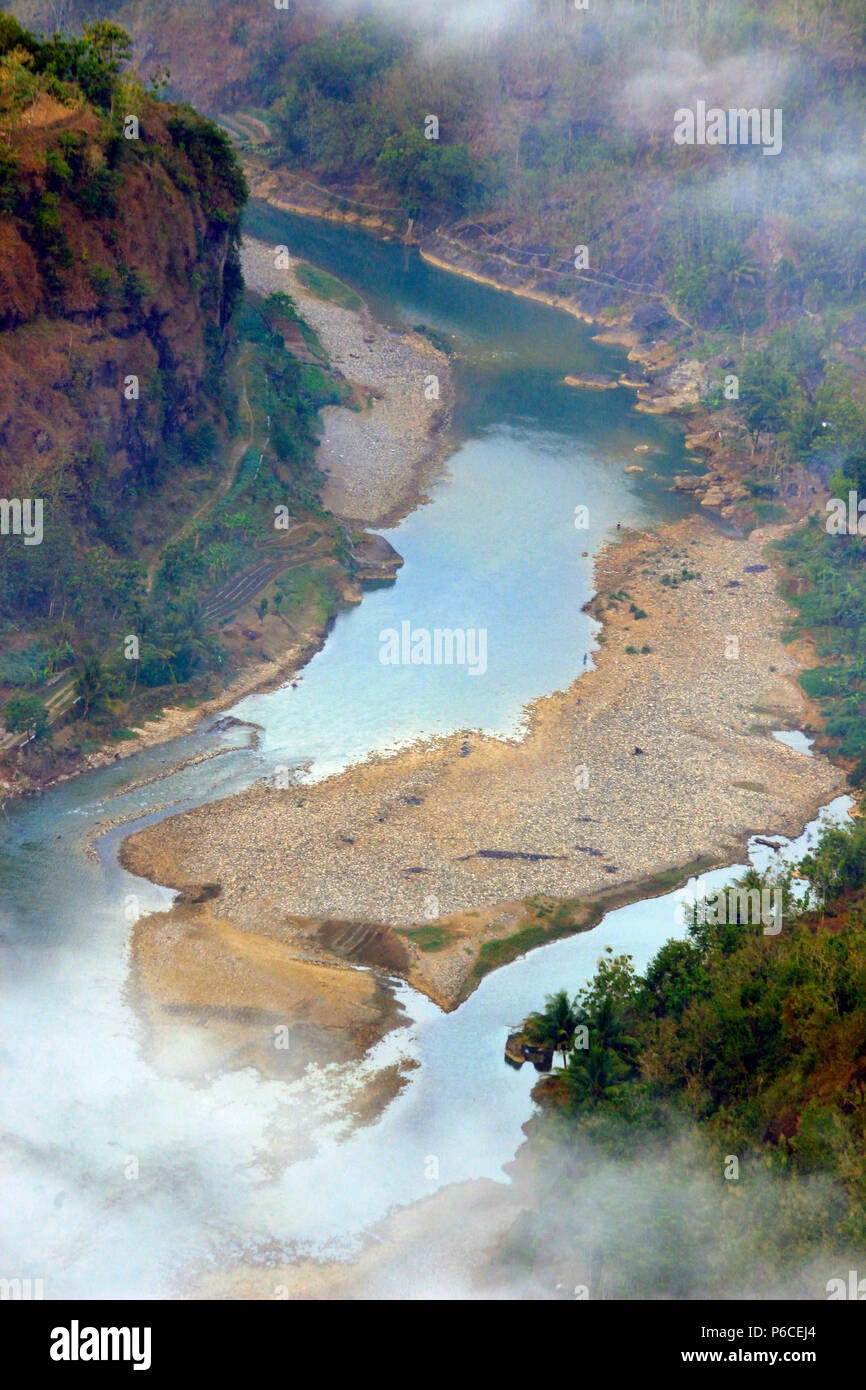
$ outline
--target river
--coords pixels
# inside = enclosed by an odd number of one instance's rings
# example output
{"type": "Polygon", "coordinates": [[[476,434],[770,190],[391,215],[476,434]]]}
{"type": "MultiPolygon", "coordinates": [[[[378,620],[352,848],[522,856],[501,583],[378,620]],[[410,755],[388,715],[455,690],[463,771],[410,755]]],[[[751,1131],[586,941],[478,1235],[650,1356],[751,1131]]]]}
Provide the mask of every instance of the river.
{"type": "MultiPolygon", "coordinates": [[[[294,1084],[263,1079],[252,1067],[200,1076],[179,1057],[169,1073],[148,1062],[144,1024],[130,1000],[129,929],[137,914],[169,905],[173,894],[131,877],[116,864],[117,847],[130,825],[239,790],[289,760],[304,777],[320,777],[368,753],[417,737],[469,726],[508,738],[518,731],[525,702],[571,682],[592,649],[594,626],[581,610],[591,593],[592,557],[620,523],[641,527],[681,514],[685,504],[666,488],[683,463],[681,437],[669,422],[637,414],[629,391],[595,393],[564,387],[565,372],[623,370],[624,354],[593,344],[589,330],[570,316],[431,269],[412,250],[379,244],[362,232],[251,208],[248,229],[330,270],[363,293],[374,312],[396,327],[423,322],[453,338],[456,451],[430,489],[430,502],[387,533],[406,561],[395,585],[375,590],[341,617],[298,685],[242,701],[232,713],[263,725],[258,748],[247,747],[245,733],[202,730],[11,806],[0,843],[0,959],[2,963],[0,1078],[4,1172],[0,1276],[42,1279],[46,1297],[161,1297],[183,1292],[194,1275],[261,1256],[289,1258],[300,1252],[350,1257],[372,1221],[442,1184],[483,1176],[501,1180],[531,1109],[532,1068],[514,1072],[502,1059],[507,1029],[555,987],[579,988],[606,945],[632,953],[639,968],[678,926],[674,894],[611,912],[593,932],[548,946],[488,977],[462,1009],[448,1016],[399,980],[393,985],[408,1020],[354,1066],[312,1067],[294,1084]],[[466,671],[385,668],[379,663],[377,633],[411,615],[414,626],[472,626],[482,598],[491,660],[485,679],[466,679],[466,671]],[[377,1122],[352,1131],[341,1102],[362,1091],[372,1072],[395,1063],[415,1062],[403,1089],[377,1122]],[[590,530],[575,529],[574,508],[590,506],[590,530]],[[219,755],[178,770],[179,762],[206,751],[219,755]],[[624,472],[638,458],[645,472],[624,472]]],[[[827,814],[843,817],[844,797],[827,814]]]]}

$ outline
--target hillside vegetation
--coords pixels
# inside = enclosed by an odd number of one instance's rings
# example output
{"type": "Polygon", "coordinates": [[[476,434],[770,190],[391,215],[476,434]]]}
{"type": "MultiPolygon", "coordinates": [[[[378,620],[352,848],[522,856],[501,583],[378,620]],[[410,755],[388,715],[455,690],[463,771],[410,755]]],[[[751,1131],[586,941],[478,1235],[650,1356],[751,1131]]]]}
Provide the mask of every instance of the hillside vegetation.
{"type": "Polygon", "coordinates": [[[816,849],[790,871],[761,876],[751,870],[739,887],[781,893],[782,931],[767,935],[744,900],[718,924],[711,899],[699,908],[685,938],[669,941],[639,976],[628,957],[605,954],[594,979],[572,1000],[566,988],[524,1024],[532,1042],[561,1049],[567,1062],[540,1085],[543,1114],[535,1135],[543,1180],[553,1185],[517,1238],[511,1255],[564,1244],[563,1220],[574,1239],[594,1167],[612,1174],[610,1186],[626,1186],[630,1169],[657,1201],[641,1205],[634,1231],[622,1223],[630,1201],[619,1192],[619,1211],[609,1190],[589,1243],[597,1243],[601,1226],[619,1257],[604,1260],[606,1296],[730,1296],[733,1288],[768,1294],[781,1287],[801,1297],[824,1298],[826,1279],[844,1272],[866,1245],[866,831],[861,819],[850,829],[826,829],[816,849]]]}
{"type": "MultiPolygon", "coordinates": [[[[742,441],[744,460],[759,452],[757,472],[771,474],[803,457],[832,468],[842,461],[864,419],[852,407],[864,399],[866,238],[861,215],[866,183],[859,138],[865,107],[866,25],[860,0],[813,0],[692,4],[679,0],[616,0],[582,11],[566,0],[530,0],[471,18],[451,3],[430,14],[293,1],[284,10],[213,0],[179,8],[155,1],[119,7],[135,36],[137,62],[156,77],[170,66],[169,90],[200,99],[212,113],[246,111],[269,139],[245,140],[251,171],[268,167],[299,176],[344,212],[366,209],[446,255],[468,253],[477,269],[510,283],[524,276],[537,290],[578,300],[585,311],[605,318],[629,315],[648,300],[666,305],[653,326],[682,352],[710,362],[709,404],[719,406],[742,441]],[[680,145],[673,140],[675,111],[699,101],[781,112],[779,153],[769,158],[755,145],[680,145]],[[735,367],[742,381],[740,406],[720,397],[725,373],[735,367]],[[574,267],[577,247],[585,247],[587,264],[574,267]],[[837,431],[831,439],[822,423],[830,417],[837,431]]],[[[62,14],[70,28],[99,12],[91,0],[69,0],[62,14]]],[[[24,0],[19,10],[48,23],[36,0],[24,0]]]]}
{"type": "MultiPolygon", "coordinates": [[[[226,134],[188,106],[164,102],[158,82],[148,89],[126,67],[131,47],[124,30],[101,20],[74,37],[38,40],[7,16],[0,16],[0,490],[9,506],[42,504],[41,537],[29,544],[10,513],[0,544],[0,695],[6,727],[48,749],[52,720],[74,699],[83,728],[66,749],[86,748],[91,733],[123,732],[123,722],[165,694],[225,670],[230,656],[214,627],[224,612],[219,589],[236,570],[275,555],[275,509],[321,520],[303,536],[312,558],[335,557],[346,544],[340,529],[321,513],[315,457],[317,410],[345,393],[320,349],[312,356],[291,301],[244,301],[238,246],[247,185],[226,134]],[[60,677],[61,705],[48,697],[60,677]]],[[[314,579],[315,609],[324,620],[334,611],[341,585],[314,579]]]]}

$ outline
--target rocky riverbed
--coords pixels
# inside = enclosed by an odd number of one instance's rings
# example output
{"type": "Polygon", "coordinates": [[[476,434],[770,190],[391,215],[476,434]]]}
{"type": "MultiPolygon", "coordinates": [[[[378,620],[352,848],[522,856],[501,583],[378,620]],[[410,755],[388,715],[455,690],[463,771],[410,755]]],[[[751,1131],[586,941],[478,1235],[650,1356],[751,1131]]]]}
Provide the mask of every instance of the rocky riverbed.
{"type": "Polygon", "coordinates": [[[580,899],[581,903],[681,865],[736,860],[750,833],[797,833],[818,807],[843,790],[843,774],[823,757],[807,757],[773,740],[771,730],[807,724],[811,713],[795,680],[797,663],[778,637],[786,614],[765,551],[768,531],[743,540],[725,536],[697,516],[649,534],[631,534],[602,553],[597,569],[598,595],[591,607],[605,625],[598,666],[566,690],[536,702],[525,739],[509,743],[471,733],[419,744],[403,752],[370,760],[322,783],[280,791],[266,786],[163,822],[130,838],[123,851],[127,867],[171,886],[211,881],[220,884],[220,913],[243,931],[259,931],[263,921],[281,922],[307,950],[332,948],[320,933],[324,922],[387,927],[407,958],[391,965],[448,1006],[464,995],[483,944],[509,937],[527,923],[527,898],[580,899]],[[440,931],[434,946],[410,933],[435,922],[440,931]]]}
{"type": "Polygon", "coordinates": [[[416,332],[397,333],[374,319],[365,306],[350,310],[316,296],[297,277],[298,258],[288,257],[288,268],[276,268],[274,247],[247,236],[242,247],[242,266],[247,287],[259,293],[288,292],[326,350],[333,366],[354,388],[356,408],[328,407],[323,411],[324,427],[317,458],[327,478],[322,500],[327,509],[347,519],[369,525],[392,525],[414,507],[434,467],[450,452],[448,433],[453,397],[448,357],[416,332]]]}

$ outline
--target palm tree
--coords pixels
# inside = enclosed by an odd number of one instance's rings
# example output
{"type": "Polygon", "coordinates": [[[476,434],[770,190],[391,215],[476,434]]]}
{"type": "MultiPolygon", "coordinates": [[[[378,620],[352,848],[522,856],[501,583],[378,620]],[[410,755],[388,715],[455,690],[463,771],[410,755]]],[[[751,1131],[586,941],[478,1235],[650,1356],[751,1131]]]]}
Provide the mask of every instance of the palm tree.
{"type": "Polygon", "coordinates": [[[749,257],[745,248],[736,242],[729,242],[720,249],[715,258],[716,268],[724,283],[724,294],[727,300],[734,308],[742,324],[744,320],[744,315],[740,306],[740,291],[747,288],[752,288],[760,281],[760,270],[749,257]]]}
{"type": "Polygon", "coordinates": [[[728,242],[718,253],[716,259],[717,265],[725,279],[728,291],[733,294],[742,287],[755,284],[760,277],[760,269],[749,258],[746,248],[735,242],[728,242]]]}
{"type": "Polygon", "coordinates": [[[577,1109],[589,1103],[596,1106],[601,1100],[608,1098],[617,1082],[623,1078],[625,1068],[613,1049],[604,1045],[599,1039],[593,1038],[587,1050],[574,1049],[565,1072],[565,1078],[571,1101],[577,1109]]]}
{"type": "Polygon", "coordinates": [[[587,1020],[591,1034],[602,1047],[611,1049],[625,1060],[630,1061],[637,1045],[635,1039],[625,1032],[626,1020],[622,1007],[609,995],[604,995],[593,1013],[587,1020]]]}
{"type": "Polygon", "coordinates": [[[562,1052],[563,1059],[571,1046],[578,1020],[575,1005],[569,998],[566,990],[562,990],[546,997],[544,1010],[529,1015],[524,1024],[524,1031],[530,1042],[537,1046],[562,1052]]]}
{"type": "Polygon", "coordinates": [[[90,710],[99,706],[105,699],[107,694],[103,669],[98,657],[84,658],[81,672],[77,678],[75,684],[76,695],[82,700],[83,706],[82,717],[86,719],[90,710]]]}
{"type": "Polygon", "coordinates": [[[146,641],[142,648],[142,659],[157,662],[164,666],[168,670],[172,685],[177,685],[173,664],[177,656],[177,651],[172,646],[159,642],[146,641]]]}
{"type": "Polygon", "coordinates": [[[575,1009],[575,1024],[584,1027],[590,1040],[588,1047],[574,1047],[565,1073],[566,1084],[573,1104],[578,1107],[590,1103],[594,1105],[609,1097],[615,1087],[633,1073],[639,1044],[627,1031],[628,1015],[622,1004],[610,992],[596,998],[590,1006],[575,1009]]]}

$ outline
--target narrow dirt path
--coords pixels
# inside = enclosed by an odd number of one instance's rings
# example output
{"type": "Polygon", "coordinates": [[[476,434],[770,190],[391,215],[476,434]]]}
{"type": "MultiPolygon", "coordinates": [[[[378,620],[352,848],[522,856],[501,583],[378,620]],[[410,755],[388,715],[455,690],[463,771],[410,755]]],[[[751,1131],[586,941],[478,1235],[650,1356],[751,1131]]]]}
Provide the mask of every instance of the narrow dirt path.
{"type": "MultiPolygon", "coordinates": [[[[50,723],[54,723],[72,704],[76,703],[78,698],[75,694],[75,677],[73,676],[64,683],[56,688],[43,702],[48,713],[50,723]]],[[[0,737],[0,751],[21,746],[30,740],[28,735],[23,733],[14,733],[4,732],[0,737]]],[[[37,691],[32,693],[39,695],[37,691]]]]}
{"type": "MultiPolygon", "coordinates": [[[[188,518],[175,534],[170,537],[167,543],[180,541],[190,532],[201,518],[227,495],[235,481],[239,464],[246,453],[253,445],[255,434],[255,426],[254,415],[247,394],[246,372],[241,368],[241,400],[249,415],[249,438],[245,440],[238,440],[229,450],[222,474],[215,494],[205,499],[188,518]]],[[[147,568],[146,577],[146,593],[151,592],[155,574],[162,556],[162,550],[152,558],[147,568]]]]}

